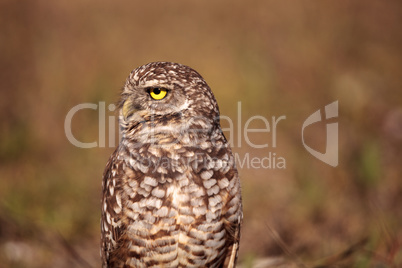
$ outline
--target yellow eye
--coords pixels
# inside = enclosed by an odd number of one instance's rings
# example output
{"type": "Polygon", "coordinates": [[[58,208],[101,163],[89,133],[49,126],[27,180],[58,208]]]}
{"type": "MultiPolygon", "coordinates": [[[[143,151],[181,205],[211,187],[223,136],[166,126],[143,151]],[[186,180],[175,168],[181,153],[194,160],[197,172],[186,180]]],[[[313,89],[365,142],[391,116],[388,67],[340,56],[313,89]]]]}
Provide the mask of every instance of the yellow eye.
{"type": "Polygon", "coordinates": [[[160,100],[164,98],[167,94],[167,90],[163,88],[150,88],[149,91],[150,96],[154,99],[156,100],[160,100]]]}

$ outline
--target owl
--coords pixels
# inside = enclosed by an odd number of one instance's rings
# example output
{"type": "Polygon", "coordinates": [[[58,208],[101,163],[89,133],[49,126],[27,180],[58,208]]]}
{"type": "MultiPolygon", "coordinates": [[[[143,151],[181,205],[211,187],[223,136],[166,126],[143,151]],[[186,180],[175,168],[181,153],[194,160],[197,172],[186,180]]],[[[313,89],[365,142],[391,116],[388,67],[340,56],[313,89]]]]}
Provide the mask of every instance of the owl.
{"type": "Polygon", "coordinates": [[[240,183],[233,154],[220,126],[218,103],[203,77],[188,66],[169,62],[154,62],[139,67],[131,72],[123,88],[119,104],[119,123],[121,134],[121,141],[107,163],[103,176],[101,227],[101,252],[103,267],[235,267],[239,247],[240,231],[242,220],[242,207],[240,183]]]}

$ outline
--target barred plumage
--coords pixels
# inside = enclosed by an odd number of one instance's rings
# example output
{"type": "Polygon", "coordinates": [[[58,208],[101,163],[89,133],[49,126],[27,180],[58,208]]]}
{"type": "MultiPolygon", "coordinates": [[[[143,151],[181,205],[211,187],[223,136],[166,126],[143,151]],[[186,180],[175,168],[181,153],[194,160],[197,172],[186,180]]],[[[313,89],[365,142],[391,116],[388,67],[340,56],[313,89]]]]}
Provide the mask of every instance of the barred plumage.
{"type": "Polygon", "coordinates": [[[126,82],[121,95],[119,120],[123,139],[108,161],[103,179],[102,218],[101,224],[102,234],[102,255],[103,267],[235,267],[239,244],[242,210],[239,179],[233,155],[220,127],[218,105],[208,85],[196,71],[184,65],[166,62],[155,62],[140,67],[132,71],[126,82]]]}

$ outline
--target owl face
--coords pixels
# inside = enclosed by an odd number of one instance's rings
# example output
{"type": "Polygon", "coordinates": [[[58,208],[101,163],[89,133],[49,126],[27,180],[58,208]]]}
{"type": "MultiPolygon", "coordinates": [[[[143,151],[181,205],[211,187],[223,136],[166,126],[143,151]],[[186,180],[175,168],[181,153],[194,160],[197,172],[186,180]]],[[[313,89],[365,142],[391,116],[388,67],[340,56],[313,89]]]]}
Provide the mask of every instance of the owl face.
{"type": "Polygon", "coordinates": [[[122,129],[129,128],[140,123],[151,122],[155,125],[162,124],[168,121],[170,126],[173,128],[183,129],[183,126],[188,127],[189,122],[203,121],[212,123],[219,115],[219,111],[217,103],[209,87],[203,78],[194,70],[187,66],[175,63],[167,62],[157,62],[147,64],[136,69],[131,72],[124,86],[120,102],[120,121],[122,129]]]}
{"type": "Polygon", "coordinates": [[[165,80],[156,80],[158,79],[147,80],[134,84],[137,81],[133,81],[130,77],[124,89],[122,110],[123,114],[127,119],[136,112],[138,112],[144,117],[155,115],[160,116],[184,112],[187,107],[188,109],[188,99],[186,95],[185,88],[176,83],[169,82],[165,80]]]}

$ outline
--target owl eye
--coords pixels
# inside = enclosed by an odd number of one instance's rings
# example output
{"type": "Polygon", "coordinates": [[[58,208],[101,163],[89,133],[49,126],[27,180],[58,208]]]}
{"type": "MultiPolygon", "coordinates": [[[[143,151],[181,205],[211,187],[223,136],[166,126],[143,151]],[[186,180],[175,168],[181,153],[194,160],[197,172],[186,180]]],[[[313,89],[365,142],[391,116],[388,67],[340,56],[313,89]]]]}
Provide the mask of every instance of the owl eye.
{"type": "Polygon", "coordinates": [[[167,93],[167,89],[163,88],[149,88],[148,91],[151,97],[156,100],[160,100],[166,97],[167,93]]]}

